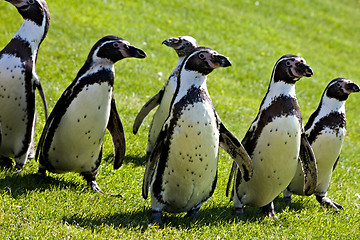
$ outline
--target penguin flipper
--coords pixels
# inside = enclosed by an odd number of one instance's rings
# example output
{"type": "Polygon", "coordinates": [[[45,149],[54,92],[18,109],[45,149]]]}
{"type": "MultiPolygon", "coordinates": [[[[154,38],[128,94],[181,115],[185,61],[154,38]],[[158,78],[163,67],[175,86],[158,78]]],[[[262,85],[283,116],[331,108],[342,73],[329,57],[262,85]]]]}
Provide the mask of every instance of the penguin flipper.
{"type": "Polygon", "coordinates": [[[38,160],[39,155],[42,150],[43,147],[45,142],[45,138],[52,123],[56,115],[57,109],[58,107],[56,106],[60,105],[61,101],[59,100],[53,109],[49,117],[47,118],[46,123],[44,127],[38,143],[35,156],[35,160],[38,160]]]}
{"type": "MultiPolygon", "coordinates": [[[[237,166],[234,160],[232,166],[229,176],[226,190],[226,196],[227,198],[229,196],[229,192],[231,187],[232,179],[233,181],[234,174],[237,168],[237,166]]],[[[233,194],[233,193],[232,191],[231,198],[232,200],[233,194]]]]}
{"type": "Polygon", "coordinates": [[[155,169],[158,164],[162,150],[164,147],[164,137],[167,129],[165,127],[165,131],[164,128],[159,134],[157,140],[153,149],[151,153],[148,158],[148,160],[145,171],[143,181],[142,191],[142,195],[144,199],[147,199],[148,195],[148,191],[150,184],[152,180],[152,177],[155,171],[155,169]]]}
{"type": "Polygon", "coordinates": [[[303,190],[304,194],[308,196],[313,194],[315,191],[317,183],[317,172],[316,161],[314,153],[304,133],[302,133],[301,138],[300,154],[299,159],[301,163],[302,168],[304,175],[304,181],[305,181],[303,190]]]}
{"type": "Polygon", "coordinates": [[[238,166],[241,171],[245,181],[249,181],[252,176],[253,172],[252,163],[251,159],[246,150],[238,139],[221,123],[220,124],[220,147],[224,149],[234,160],[238,166]]]}
{"type": "Polygon", "coordinates": [[[68,103],[69,99],[69,98],[72,94],[73,90],[73,86],[75,85],[75,80],[63,93],[59,99],[56,103],[52,111],[47,119],[38,143],[38,145],[36,151],[35,160],[38,160],[39,155],[45,143],[45,139],[48,133],[49,129],[57,115],[59,111],[59,109],[63,109],[66,104],[68,103]]]}
{"type": "MultiPolygon", "coordinates": [[[[333,167],[332,171],[334,171],[337,165],[340,158],[340,155],[339,155],[336,160],[333,167]]],[[[1,145],[1,140],[0,143],[1,145]]]]}
{"type": "Polygon", "coordinates": [[[35,86],[38,90],[42,100],[44,106],[45,114],[45,120],[47,120],[49,115],[47,102],[46,99],[45,92],[44,92],[40,82],[37,76],[35,78],[35,86]]]}
{"type": "Polygon", "coordinates": [[[110,115],[107,127],[108,130],[111,135],[113,144],[114,146],[114,169],[118,169],[121,166],[125,156],[125,138],[123,126],[117,111],[114,96],[112,96],[111,104],[111,108],[110,115]]]}
{"type": "Polygon", "coordinates": [[[163,89],[161,90],[149,100],[147,101],[137,115],[134,122],[133,127],[133,133],[136,134],[145,117],[149,114],[150,111],[160,104],[161,101],[164,93],[164,91],[163,89]]]}

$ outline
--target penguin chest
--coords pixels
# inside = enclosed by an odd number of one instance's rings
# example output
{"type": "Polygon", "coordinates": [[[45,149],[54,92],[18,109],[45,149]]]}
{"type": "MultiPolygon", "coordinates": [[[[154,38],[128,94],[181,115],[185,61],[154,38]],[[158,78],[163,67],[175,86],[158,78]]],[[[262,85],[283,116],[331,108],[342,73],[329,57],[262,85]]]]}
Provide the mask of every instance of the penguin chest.
{"type": "MultiPolygon", "coordinates": [[[[2,155],[12,157],[22,149],[24,144],[23,141],[25,137],[27,124],[30,118],[34,118],[34,116],[28,116],[28,105],[26,101],[25,75],[26,73],[23,68],[23,64],[20,59],[14,56],[4,54],[0,59],[0,119],[2,134],[2,141],[0,151],[2,155]]],[[[32,89],[28,90],[32,92],[32,89]]]]}
{"type": "Polygon", "coordinates": [[[275,119],[264,127],[258,138],[254,151],[251,157],[253,162],[253,177],[247,182],[242,181],[237,190],[240,196],[243,196],[242,201],[251,205],[260,207],[265,205],[272,201],[282,190],[286,188],[294,176],[297,166],[300,146],[301,128],[298,118],[294,116],[288,116],[286,117],[280,117],[275,119]]]}
{"type": "Polygon", "coordinates": [[[329,186],[334,165],[337,159],[340,154],[342,145],[346,131],[345,129],[338,129],[335,131],[329,128],[325,128],[317,137],[315,141],[311,145],[313,149],[316,158],[318,174],[316,192],[326,192],[329,186]]]}
{"type": "MultiPolygon", "coordinates": [[[[338,129],[335,131],[329,128],[325,128],[327,129],[322,130],[311,145],[315,155],[317,168],[317,186],[315,192],[318,193],[326,193],[329,187],[334,164],[340,154],[341,148],[344,138],[346,131],[345,129],[338,129]]],[[[299,195],[304,195],[303,191],[304,185],[304,174],[300,163],[298,163],[297,171],[291,183],[288,188],[292,193],[299,195]]]]}
{"type": "Polygon", "coordinates": [[[200,102],[192,105],[188,105],[180,114],[179,118],[170,137],[170,142],[168,158],[166,160],[162,183],[163,195],[163,199],[167,204],[166,211],[175,212],[187,211],[198,204],[204,202],[211,196],[214,186],[214,181],[216,181],[218,153],[219,139],[219,133],[215,116],[211,105],[200,102]]]}
{"type": "Polygon", "coordinates": [[[95,170],[98,166],[97,162],[102,145],[103,139],[108,122],[110,114],[112,91],[112,87],[107,83],[95,84],[85,86],[83,90],[74,98],[62,117],[56,130],[50,147],[48,151],[48,159],[53,167],[59,172],[75,171],[76,172],[86,172],[95,170]]]}

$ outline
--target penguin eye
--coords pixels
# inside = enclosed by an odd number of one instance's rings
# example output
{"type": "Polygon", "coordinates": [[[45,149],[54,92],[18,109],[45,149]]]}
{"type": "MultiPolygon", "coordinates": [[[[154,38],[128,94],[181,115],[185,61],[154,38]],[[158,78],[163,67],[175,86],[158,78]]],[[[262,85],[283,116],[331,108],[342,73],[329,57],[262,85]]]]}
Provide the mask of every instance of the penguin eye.
{"type": "Polygon", "coordinates": [[[116,42],[114,42],[113,45],[114,48],[120,48],[120,43],[116,42]]]}
{"type": "Polygon", "coordinates": [[[291,62],[290,61],[286,61],[286,66],[290,66],[291,64],[291,62]]]}
{"type": "Polygon", "coordinates": [[[31,5],[35,3],[35,0],[29,0],[28,3],[28,4],[32,4],[31,5]]]}
{"type": "Polygon", "coordinates": [[[200,54],[198,55],[201,60],[205,59],[205,54],[202,53],[198,53],[200,54]]]}

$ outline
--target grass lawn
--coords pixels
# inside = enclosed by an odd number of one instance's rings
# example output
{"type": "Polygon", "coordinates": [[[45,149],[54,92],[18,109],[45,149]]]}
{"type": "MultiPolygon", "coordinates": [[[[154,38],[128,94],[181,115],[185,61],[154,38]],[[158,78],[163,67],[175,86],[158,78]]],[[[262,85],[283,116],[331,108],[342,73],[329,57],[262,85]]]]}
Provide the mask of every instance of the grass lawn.
{"type": "MultiPolygon", "coordinates": [[[[238,0],[200,0],[192,3],[178,0],[169,1],[151,0],[117,1],[113,0],[61,1],[47,0],[52,17],[49,32],[40,49],[36,69],[46,94],[50,111],[67,86],[72,82],[94,43],[105,35],[116,35],[124,38],[147,53],[147,59],[126,59],[117,63],[114,90],[118,111],[126,132],[126,157],[122,167],[116,171],[112,169],[113,152],[110,134],[105,135],[103,158],[97,179],[98,184],[104,191],[123,194],[123,198],[116,198],[91,192],[79,174],[70,173],[59,175],[50,173],[45,184],[36,185],[37,161],[29,160],[20,174],[4,170],[0,170],[0,239],[65,239],[250,239],[254,238],[269,239],[360,239],[360,233],[360,122],[359,118],[360,94],[352,94],[346,103],[348,129],[340,161],[333,175],[328,197],[344,206],[345,210],[337,214],[330,210],[321,209],[314,197],[294,197],[290,208],[282,203],[281,197],[275,200],[275,207],[279,220],[264,218],[259,209],[249,207],[245,208],[245,220],[237,220],[234,215],[232,205],[225,196],[225,189],[232,161],[229,155],[220,149],[218,183],[213,197],[204,204],[196,222],[183,218],[184,214],[164,214],[165,228],[148,227],[151,217],[150,199],[144,200],[141,195],[141,189],[146,160],[145,153],[148,127],[153,113],[146,118],[137,135],[132,135],[132,125],[136,115],[144,103],[161,89],[175,65],[178,58],[173,50],[160,43],[167,38],[183,35],[190,35],[196,38],[200,45],[209,47],[230,58],[233,67],[216,70],[208,76],[208,88],[217,112],[228,129],[241,140],[256,115],[261,101],[266,92],[274,63],[284,54],[298,54],[305,58],[314,71],[314,77],[301,79],[297,84],[297,95],[305,123],[318,104],[322,93],[328,82],[337,77],[345,77],[359,84],[360,30],[360,1],[341,0],[268,1],[238,0]]],[[[0,49],[6,45],[21,25],[22,18],[11,4],[0,1],[0,49]]],[[[38,115],[37,142],[45,122],[41,99],[37,94],[38,115]]]]}

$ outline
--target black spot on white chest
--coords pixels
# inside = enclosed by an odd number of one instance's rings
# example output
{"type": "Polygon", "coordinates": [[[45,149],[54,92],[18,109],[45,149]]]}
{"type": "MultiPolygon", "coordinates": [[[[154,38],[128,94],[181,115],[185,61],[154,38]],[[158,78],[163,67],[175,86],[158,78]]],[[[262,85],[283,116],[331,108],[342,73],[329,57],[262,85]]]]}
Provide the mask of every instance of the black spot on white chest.
{"type": "Polygon", "coordinates": [[[65,114],[62,116],[58,126],[55,131],[50,148],[48,152],[49,160],[56,164],[55,168],[64,168],[69,169],[74,167],[77,168],[83,167],[96,162],[101,148],[103,139],[110,115],[110,106],[112,95],[112,87],[105,83],[100,84],[93,84],[86,87],[76,96],[66,110],[65,114]]]}
{"type": "Polygon", "coordinates": [[[215,177],[217,166],[219,139],[219,132],[217,128],[217,121],[211,106],[198,101],[197,103],[187,105],[179,115],[179,117],[174,126],[171,136],[168,136],[169,140],[169,153],[166,161],[165,170],[163,178],[165,185],[168,183],[185,184],[185,182],[209,181],[215,177]]]}
{"type": "Polygon", "coordinates": [[[23,141],[25,135],[27,130],[27,124],[32,122],[31,118],[35,117],[28,113],[28,95],[27,91],[33,91],[33,89],[26,89],[25,76],[22,62],[19,58],[12,55],[3,54],[0,58],[0,110],[0,120],[2,125],[3,145],[2,147],[5,152],[6,144],[12,149],[15,144],[19,145],[18,143],[23,141]]]}

